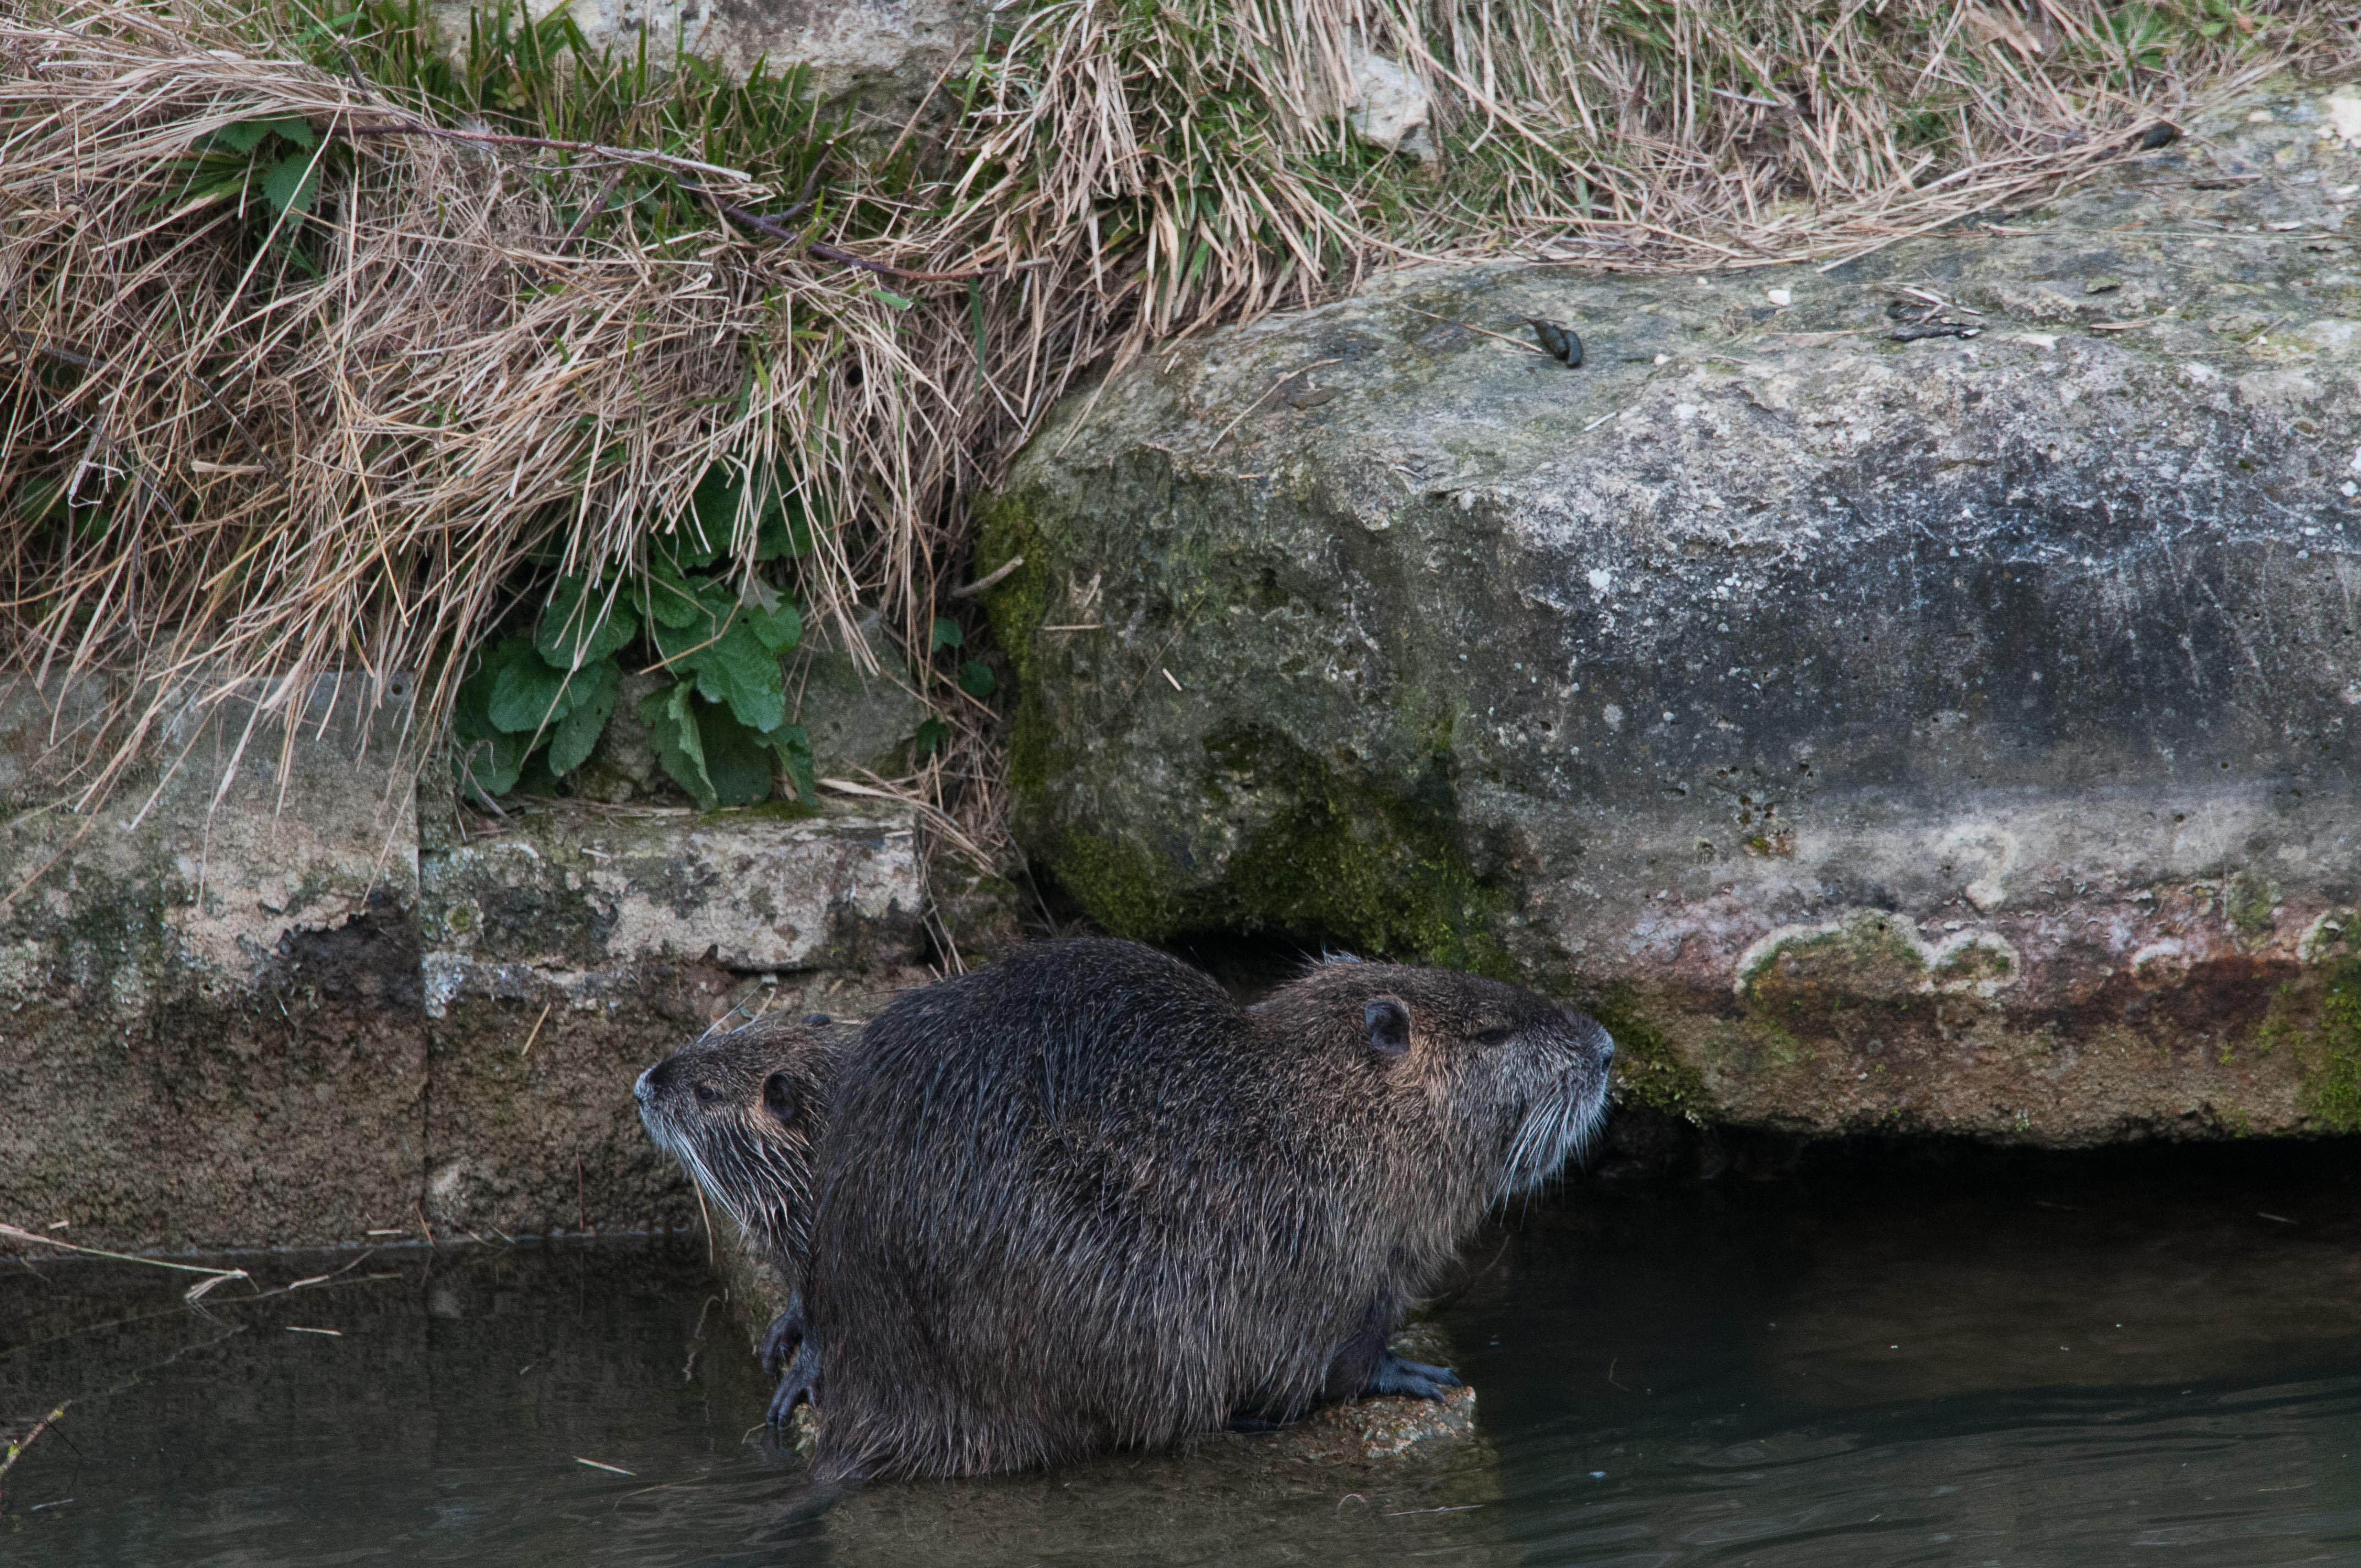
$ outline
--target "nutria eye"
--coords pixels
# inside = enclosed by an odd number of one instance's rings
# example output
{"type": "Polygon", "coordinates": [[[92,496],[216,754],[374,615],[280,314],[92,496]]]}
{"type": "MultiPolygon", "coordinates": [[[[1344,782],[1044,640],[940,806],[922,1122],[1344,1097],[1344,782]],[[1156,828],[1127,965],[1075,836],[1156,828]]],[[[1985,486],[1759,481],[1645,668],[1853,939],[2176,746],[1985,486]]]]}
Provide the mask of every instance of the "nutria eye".
{"type": "Polygon", "coordinates": [[[694,1086],[695,1098],[701,1103],[711,1103],[719,1098],[719,1091],[709,1084],[700,1082],[694,1086]]]}
{"type": "Polygon", "coordinates": [[[1497,1027],[1477,1032],[1474,1036],[1477,1043],[1488,1047],[1495,1047],[1508,1043],[1514,1036],[1515,1031],[1506,1027],[1497,1027]]]}

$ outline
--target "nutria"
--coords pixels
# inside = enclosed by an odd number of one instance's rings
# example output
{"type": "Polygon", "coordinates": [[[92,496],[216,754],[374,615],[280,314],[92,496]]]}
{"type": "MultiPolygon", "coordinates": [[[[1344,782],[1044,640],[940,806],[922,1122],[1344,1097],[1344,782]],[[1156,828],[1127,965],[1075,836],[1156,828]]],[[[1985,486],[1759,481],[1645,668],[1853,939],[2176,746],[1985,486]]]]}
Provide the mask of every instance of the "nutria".
{"type": "Polygon", "coordinates": [[[796,1402],[808,1397],[818,1370],[818,1347],[807,1333],[799,1292],[807,1255],[818,1146],[825,1131],[839,1056],[857,1039],[856,1029],[814,1014],[796,1022],[783,1015],[763,1016],[729,1032],[708,1032],[639,1075],[634,1090],[644,1124],[658,1146],[675,1157],[707,1196],[735,1219],[753,1254],[775,1268],[791,1291],[786,1308],[769,1327],[761,1344],[765,1372],[781,1377],[768,1419],[784,1425],[796,1402]]]}
{"type": "Polygon", "coordinates": [[[1289,1420],[1325,1398],[1378,1392],[1437,1395],[1449,1372],[1393,1358],[1385,1338],[1492,1204],[1550,1179],[1601,1115],[1612,1044],[1596,1022],[1523,990],[1462,973],[1339,960],[1321,962],[1256,1006],[1240,1009],[1210,978],[1156,950],[1122,941],[1078,940],[1034,945],[989,968],[897,999],[871,1023],[838,1078],[805,1293],[814,1334],[828,1347],[817,1464],[824,1476],[971,1475],[1032,1467],[1112,1447],[1153,1445],[1240,1419],[1289,1420]]]}

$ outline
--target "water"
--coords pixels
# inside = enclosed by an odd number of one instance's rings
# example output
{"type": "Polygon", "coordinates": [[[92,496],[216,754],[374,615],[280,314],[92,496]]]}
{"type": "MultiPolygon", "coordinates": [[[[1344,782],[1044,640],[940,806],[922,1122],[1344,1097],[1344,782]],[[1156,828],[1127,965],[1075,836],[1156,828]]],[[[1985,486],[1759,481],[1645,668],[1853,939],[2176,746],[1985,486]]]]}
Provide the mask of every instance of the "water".
{"type": "Polygon", "coordinates": [[[1536,1213],[1449,1316],[1503,1456],[1510,1529],[1531,1562],[1557,1564],[2271,1563],[2361,1561],[2361,1192],[2349,1146],[2254,1158],[2054,1162],[2027,1170],[1996,1163],[1916,1179],[1883,1168],[1850,1168],[1781,1190],[1624,1198],[1536,1213]]]}
{"type": "Polygon", "coordinates": [[[74,1402],[0,1485],[0,1563],[30,1564],[686,1563],[1479,1563],[1483,1564],[2361,1563],[2361,1189],[2349,1157],[2316,1151],[2237,1159],[1951,1167],[1922,1178],[1861,1166],[1789,1183],[1675,1191],[1576,1190],[1471,1248],[1468,1281],[1441,1313],[1479,1395],[1488,1444],[1389,1470],[1350,1475],[1279,1464],[1246,1439],[1193,1457],[1124,1458],[1040,1477],[827,1494],[756,1431],[764,1391],[695,1245],[678,1239],[239,1259],[269,1289],[338,1268],[335,1279],[249,1300],[234,1281],[192,1310],[179,1300],[188,1278],[111,1264],[9,1264],[0,1278],[0,1416],[13,1433],[62,1398],[74,1402]]]}

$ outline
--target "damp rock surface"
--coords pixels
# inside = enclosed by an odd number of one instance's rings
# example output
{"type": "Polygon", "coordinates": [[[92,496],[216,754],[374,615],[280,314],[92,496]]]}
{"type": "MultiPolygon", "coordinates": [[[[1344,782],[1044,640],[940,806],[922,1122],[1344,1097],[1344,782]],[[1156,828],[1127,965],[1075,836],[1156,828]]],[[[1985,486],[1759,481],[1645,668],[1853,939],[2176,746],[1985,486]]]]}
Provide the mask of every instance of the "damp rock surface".
{"type": "Polygon", "coordinates": [[[1842,262],[1640,279],[1510,263],[1406,269],[1332,306],[1196,337],[1071,399],[984,508],[979,574],[1023,554],[990,607],[1022,681],[1012,766],[1025,846],[1113,930],[1141,937],[1250,930],[1502,973],[1591,1005],[1618,1035],[1625,1095],[1696,1117],[1817,1134],[1935,1131],[2052,1144],[2361,1128],[2361,156],[2345,89],[2246,99],[2037,208],[1971,221],[1842,262]],[[1588,345],[1578,370],[1510,343],[1532,316],[1571,323],[1588,345]]]}
{"type": "Polygon", "coordinates": [[[921,891],[913,817],[884,801],[815,810],[774,806],[718,812],[513,803],[504,818],[462,818],[438,761],[414,782],[401,754],[406,696],[372,707],[359,682],[327,680],[306,698],[291,737],[246,693],[167,705],[155,746],[106,797],[76,808],[75,775],[57,743],[97,709],[96,686],[18,687],[0,702],[0,1221],[80,1244],[119,1249],[354,1243],[675,1227],[694,1220],[694,1196],[641,1128],[631,1090],[635,1074],[719,1019],[775,1007],[860,1014],[911,982],[921,891]]]}

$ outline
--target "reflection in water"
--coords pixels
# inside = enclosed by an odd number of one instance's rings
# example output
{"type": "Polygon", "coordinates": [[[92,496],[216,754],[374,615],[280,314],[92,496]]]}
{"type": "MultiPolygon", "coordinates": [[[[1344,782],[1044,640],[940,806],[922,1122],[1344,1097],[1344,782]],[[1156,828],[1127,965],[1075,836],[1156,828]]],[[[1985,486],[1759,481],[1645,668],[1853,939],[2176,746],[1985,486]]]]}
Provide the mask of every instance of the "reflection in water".
{"type": "Polygon", "coordinates": [[[2176,1564],[2361,1561],[2361,1177],[2349,1146],[2245,1157],[2195,1154],[2176,1168],[2146,1161],[2056,1161],[1912,1181],[1856,1169],[1784,1188],[1664,1196],[1586,1193],[1518,1224],[1503,1258],[1452,1309],[1453,1326],[1506,1467],[1507,1508],[1530,1562],[1601,1564],[2086,1563],[2125,1560],[2168,1547],[2176,1564]]]}
{"type": "Polygon", "coordinates": [[[351,1265],[352,1258],[286,1255],[240,1261],[279,1294],[250,1302],[225,1285],[192,1310],[179,1299],[189,1277],[109,1264],[7,1264],[0,1280],[0,1418],[12,1434],[63,1398],[69,1418],[8,1475],[0,1513],[0,1563],[80,1565],[431,1563],[595,1564],[1301,1563],[1311,1542],[1334,1568],[1439,1552],[1460,1563],[1506,1563],[1494,1475],[1480,1448],[1372,1475],[1271,1463],[1269,1439],[1218,1438],[1193,1456],[1134,1456],[1046,1475],[828,1493],[807,1486],[798,1462],[772,1451],[760,1423],[768,1391],[721,1310],[701,1247],[642,1242],[380,1252],[336,1278],[285,1294],[286,1283],[351,1265]]]}
{"type": "Polygon", "coordinates": [[[2361,1559],[2361,1194],[2351,1154],[2188,1160],[2171,1185],[2146,1168],[2058,1161],[2002,1180],[1974,1168],[1916,1181],[1859,1169],[1785,1186],[1649,1193],[1576,1187],[1472,1253],[1477,1277],[1445,1311],[1491,1444],[1387,1473],[1348,1475],[1276,1464],[1252,1442],[973,1484],[817,1491],[757,1431],[765,1390],[708,1283],[701,1246],[642,1241],[246,1260],[267,1287],[346,1268],[335,1279],[248,1302],[224,1286],[195,1311],[179,1300],[186,1277],[110,1265],[8,1263],[0,1277],[0,1420],[12,1433],[62,1398],[70,1414],[0,1485],[0,1562],[49,1564],[611,1563],[2268,1563],[2361,1559]]]}

